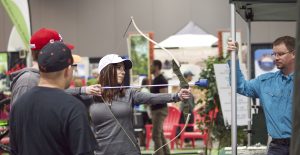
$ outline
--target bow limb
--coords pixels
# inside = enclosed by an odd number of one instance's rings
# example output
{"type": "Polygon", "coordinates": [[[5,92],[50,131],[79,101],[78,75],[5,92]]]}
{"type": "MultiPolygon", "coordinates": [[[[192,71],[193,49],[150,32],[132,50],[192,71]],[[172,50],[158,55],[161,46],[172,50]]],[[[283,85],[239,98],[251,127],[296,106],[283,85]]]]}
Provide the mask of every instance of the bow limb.
{"type": "MultiPolygon", "coordinates": [[[[173,71],[176,75],[178,78],[180,82],[180,87],[183,88],[187,88],[185,89],[189,88],[189,84],[188,83],[183,76],[178,65],[173,61],[172,60],[173,64],[173,71]]],[[[187,117],[190,112],[190,103],[188,103],[192,101],[188,99],[185,99],[181,102],[183,102],[183,107],[182,111],[184,115],[185,120],[189,119],[187,118],[189,117],[187,117]]]]}
{"type": "Polygon", "coordinates": [[[179,62],[170,51],[165,48],[147,36],[138,28],[132,16],[131,19],[131,20],[135,28],[138,32],[140,34],[148,40],[162,49],[166,52],[171,56],[173,60],[172,59],[173,67],[173,71],[176,75],[178,78],[180,82],[180,87],[183,88],[188,88],[189,86],[185,79],[184,78],[180,70],[180,64],[179,62]]]}
{"type": "MultiPolygon", "coordinates": [[[[172,57],[173,71],[176,75],[178,78],[180,82],[180,87],[183,88],[189,88],[189,84],[188,83],[183,76],[180,70],[180,66],[179,61],[175,58],[171,52],[147,36],[138,28],[132,16],[131,18],[132,24],[133,24],[135,28],[138,32],[140,34],[148,40],[162,49],[166,52],[172,57]]],[[[189,112],[189,105],[188,100],[184,100],[183,102],[184,106],[183,111],[185,119],[187,119],[187,115],[189,112]]]]}
{"type": "Polygon", "coordinates": [[[150,38],[143,33],[137,26],[132,16],[131,19],[131,20],[135,28],[138,32],[140,34],[148,40],[159,47],[170,55],[177,65],[178,66],[180,66],[179,61],[176,60],[178,59],[175,59],[174,55],[168,50],[155,41],[150,38]]]}
{"type": "MultiPolygon", "coordinates": [[[[165,48],[144,34],[137,26],[132,16],[131,18],[132,24],[133,24],[135,28],[138,32],[140,34],[145,38],[151,42],[159,47],[166,52],[172,57],[173,71],[176,75],[178,78],[180,82],[180,87],[183,88],[189,88],[189,84],[188,83],[183,76],[180,70],[180,64],[170,51],[165,48]]],[[[155,153],[166,145],[170,143],[176,139],[185,129],[188,123],[190,118],[189,107],[189,100],[186,100],[186,99],[182,101],[184,105],[183,110],[184,117],[186,121],[185,124],[184,128],[181,130],[179,134],[167,143],[165,144],[161,147],[156,150],[155,150],[153,154],[155,153]]]]}

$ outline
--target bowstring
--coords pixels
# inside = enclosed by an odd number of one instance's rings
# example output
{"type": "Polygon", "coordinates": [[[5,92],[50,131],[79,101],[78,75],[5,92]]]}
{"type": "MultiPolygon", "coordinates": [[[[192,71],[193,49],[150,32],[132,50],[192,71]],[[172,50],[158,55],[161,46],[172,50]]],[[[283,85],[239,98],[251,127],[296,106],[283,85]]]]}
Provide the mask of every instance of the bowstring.
{"type": "Polygon", "coordinates": [[[128,138],[131,142],[135,148],[137,148],[136,144],[134,142],[127,132],[123,127],[116,117],[115,116],[112,111],[111,108],[112,104],[111,106],[106,100],[104,100],[103,96],[100,96],[106,106],[110,112],[120,128],[122,129],[128,138]]]}
{"type": "MultiPolygon", "coordinates": [[[[126,28],[124,33],[123,34],[121,39],[123,40],[126,36],[129,29],[132,23],[131,19],[130,21],[126,28]]],[[[119,51],[123,42],[121,40],[118,44],[118,46],[117,46],[115,51],[117,51],[115,52],[119,51]]]]}
{"type": "MultiPolygon", "coordinates": [[[[131,18],[131,22],[135,28],[138,32],[140,34],[149,41],[158,46],[170,55],[174,61],[177,65],[179,68],[180,66],[180,65],[179,61],[177,61],[171,52],[153,40],[145,35],[138,27],[135,22],[132,16],[131,18]]],[[[184,127],[179,133],[178,135],[168,142],[156,150],[154,152],[152,155],[156,153],[159,150],[173,141],[180,136],[180,135],[185,129],[188,124],[190,117],[190,115],[192,114],[188,113],[184,127]]]]}
{"type": "Polygon", "coordinates": [[[183,128],[178,134],[177,136],[176,136],[168,142],[163,145],[153,152],[155,153],[151,154],[153,155],[158,151],[164,147],[169,144],[173,141],[175,140],[180,136],[187,126],[190,119],[190,115],[192,114],[189,113],[186,120],[185,124],[183,128]]]}

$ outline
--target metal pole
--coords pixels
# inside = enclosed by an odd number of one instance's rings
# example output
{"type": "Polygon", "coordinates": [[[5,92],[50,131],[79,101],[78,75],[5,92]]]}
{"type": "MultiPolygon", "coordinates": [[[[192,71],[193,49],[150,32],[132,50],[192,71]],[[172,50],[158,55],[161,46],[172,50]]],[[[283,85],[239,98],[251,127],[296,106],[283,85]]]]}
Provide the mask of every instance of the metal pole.
{"type": "MultiPolygon", "coordinates": [[[[300,17],[299,15],[298,17],[297,25],[296,38],[296,51],[295,66],[294,85],[293,104],[293,119],[292,128],[291,143],[290,154],[293,155],[299,155],[300,153],[300,146],[299,148],[300,140],[300,122],[299,118],[300,112],[300,104],[299,106],[300,100],[300,95],[299,97],[300,92],[299,88],[300,82],[300,53],[299,55],[300,47],[300,17]]],[[[298,16],[299,14],[300,12],[300,1],[298,0],[297,4],[298,12],[298,16]]]]}
{"type": "MultiPolygon", "coordinates": [[[[30,37],[31,39],[32,31],[32,24],[31,15],[30,0],[27,1],[28,8],[29,18],[28,16],[29,20],[29,31],[30,37]]],[[[26,64],[26,66],[31,67],[32,65],[32,56],[31,51],[32,53],[30,46],[29,49],[28,47],[29,51],[27,51],[26,64]]]]}
{"type": "MultiPolygon", "coordinates": [[[[251,21],[252,20],[248,19],[247,24],[247,36],[248,34],[247,43],[247,63],[248,75],[248,79],[251,79],[252,68],[251,67],[252,58],[251,51],[251,21]]],[[[249,96],[248,101],[248,119],[247,136],[247,146],[249,147],[251,144],[251,123],[252,119],[251,108],[252,110],[251,105],[251,99],[249,96]]]]}
{"type": "Polygon", "coordinates": [[[32,56],[31,52],[32,52],[29,48],[29,51],[27,51],[26,55],[27,53],[26,62],[26,66],[28,67],[32,67],[33,63],[32,65],[32,56]]]}
{"type": "MultiPolygon", "coordinates": [[[[237,109],[236,105],[237,101],[236,94],[236,52],[231,52],[231,137],[232,145],[231,143],[232,149],[232,155],[237,155],[237,115],[237,109]]],[[[234,42],[236,41],[235,28],[235,6],[232,2],[230,5],[231,9],[231,33],[232,41],[234,42]]]]}

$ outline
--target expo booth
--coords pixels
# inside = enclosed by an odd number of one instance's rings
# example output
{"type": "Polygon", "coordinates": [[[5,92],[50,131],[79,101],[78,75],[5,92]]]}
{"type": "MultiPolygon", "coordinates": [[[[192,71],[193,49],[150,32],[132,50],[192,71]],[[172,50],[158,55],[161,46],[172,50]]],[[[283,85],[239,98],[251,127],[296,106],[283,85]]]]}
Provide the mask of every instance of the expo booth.
{"type": "MultiPolygon", "coordinates": [[[[248,36],[247,43],[249,45],[251,45],[250,38],[251,40],[251,22],[268,21],[298,21],[298,31],[297,35],[298,39],[299,39],[299,10],[299,1],[297,7],[297,0],[228,0],[231,4],[231,28],[232,38],[235,42],[235,13],[237,12],[247,23],[247,38],[248,36]]],[[[236,112],[237,114],[236,107],[236,73],[235,68],[236,66],[235,61],[232,61],[232,73],[231,77],[232,89],[232,101],[231,105],[232,109],[232,137],[232,154],[237,155],[237,141],[236,112]]],[[[293,132],[292,137],[291,154],[298,154],[300,153],[299,142],[299,134],[300,122],[295,118],[299,118],[299,110],[296,109],[298,108],[294,108],[293,132]]],[[[248,46],[248,59],[247,60],[249,76],[251,77],[251,54],[249,51],[251,51],[251,46],[248,46]]],[[[251,112],[249,112],[248,133],[248,146],[250,145],[251,131],[251,112]]],[[[294,106],[296,107],[299,106],[295,104],[299,102],[299,98],[295,94],[294,97],[294,106]]],[[[235,52],[231,52],[231,59],[234,60],[236,56],[235,52]]],[[[297,72],[300,68],[296,68],[296,78],[294,79],[299,79],[299,76],[297,72]]],[[[248,110],[251,111],[251,105],[250,99],[249,98],[248,110]]],[[[298,82],[299,86],[299,80],[295,80],[295,88],[296,88],[298,82]]],[[[298,95],[300,90],[294,89],[294,94],[298,93],[298,95]]],[[[299,54],[295,56],[298,61],[299,59],[299,54]]],[[[299,40],[297,45],[299,50],[299,40]]],[[[295,66],[299,67],[299,60],[297,65],[295,66]]]]}

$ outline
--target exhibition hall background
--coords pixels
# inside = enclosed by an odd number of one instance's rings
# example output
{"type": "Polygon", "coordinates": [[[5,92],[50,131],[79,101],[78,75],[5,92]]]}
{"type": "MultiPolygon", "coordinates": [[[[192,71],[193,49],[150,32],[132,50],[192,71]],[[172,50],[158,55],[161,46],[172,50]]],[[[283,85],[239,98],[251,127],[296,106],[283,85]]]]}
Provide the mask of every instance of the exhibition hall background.
{"type": "MultiPolygon", "coordinates": [[[[183,27],[190,21],[194,21],[204,30],[216,36],[218,31],[223,30],[229,30],[230,26],[230,7],[228,0],[134,0],[43,0],[29,0],[31,15],[32,30],[33,32],[42,27],[46,27],[55,29],[62,33],[65,41],[74,44],[76,47],[74,52],[82,56],[95,57],[101,57],[108,53],[116,53],[122,55],[127,55],[127,43],[125,38],[121,38],[130,20],[130,16],[134,16],[136,22],[142,31],[147,32],[154,32],[154,39],[159,42],[165,39],[169,36],[175,33],[183,27]]],[[[296,22],[252,22],[252,43],[267,43],[271,42],[276,38],[283,35],[288,35],[295,36],[296,22]]],[[[12,24],[2,5],[0,5],[0,51],[5,51],[12,26],[12,24]]],[[[237,14],[237,30],[242,31],[242,41],[246,43],[246,23],[237,14]]],[[[133,25],[128,32],[134,31],[133,25]]]]}

